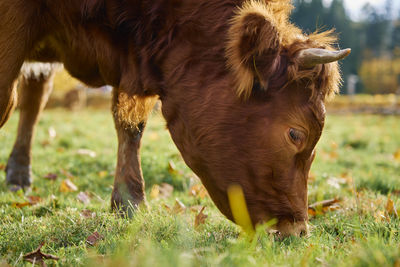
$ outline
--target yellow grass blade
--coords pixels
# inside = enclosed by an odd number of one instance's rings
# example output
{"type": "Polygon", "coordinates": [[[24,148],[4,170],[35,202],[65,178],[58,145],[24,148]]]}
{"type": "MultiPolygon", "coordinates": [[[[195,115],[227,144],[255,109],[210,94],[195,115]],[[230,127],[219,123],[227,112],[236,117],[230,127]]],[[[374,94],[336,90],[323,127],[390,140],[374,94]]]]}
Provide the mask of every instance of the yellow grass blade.
{"type": "Polygon", "coordinates": [[[228,189],[228,197],[232,213],[234,220],[237,224],[243,228],[243,230],[249,234],[254,235],[255,232],[253,226],[251,219],[249,215],[244,195],[241,186],[237,185],[231,185],[228,189]]]}

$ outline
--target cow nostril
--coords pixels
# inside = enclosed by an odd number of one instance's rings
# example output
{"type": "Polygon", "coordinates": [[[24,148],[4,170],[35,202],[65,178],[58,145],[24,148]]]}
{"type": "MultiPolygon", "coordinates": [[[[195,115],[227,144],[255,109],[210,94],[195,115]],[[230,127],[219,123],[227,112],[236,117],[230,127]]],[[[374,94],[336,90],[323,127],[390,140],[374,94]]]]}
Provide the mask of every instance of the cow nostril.
{"type": "Polygon", "coordinates": [[[305,229],[304,229],[300,231],[300,237],[306,237],[308,235],[308,231],[305,229]]]}

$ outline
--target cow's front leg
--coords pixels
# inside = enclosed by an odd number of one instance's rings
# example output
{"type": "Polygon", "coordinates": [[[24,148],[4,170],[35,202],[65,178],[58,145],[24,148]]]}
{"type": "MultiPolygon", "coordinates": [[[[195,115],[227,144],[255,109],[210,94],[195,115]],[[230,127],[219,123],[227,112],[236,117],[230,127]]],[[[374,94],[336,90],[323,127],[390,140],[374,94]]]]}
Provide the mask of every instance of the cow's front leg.
{"type": "Polygon", "coordinates": [[[20,93],[19,103],[20,113],[17,137],[6,167],[6,180],[8,184],[24,188],[28,187],[32,184],[31,163],[31,151],[32,141],[36,124],[52,90],[53,86],[52,77],[53,79],[53,67],[49,64],[45,64],[35,63],[26,65],[22,68],[22,72],[19,89],[20,93]]]}
{"type": "Polygon", "coordinates": [[[148,115],[155,103],[156,97],[144,97],[130,96],[114,88],[113,95],[113,105],[112,110],[118,138],[118,154],[115,178],[111,201],[111,205],[112,209],[125,212],[126,210],[130,215],[132,210],[142,203],[145,204],[144,179],[143,181],[140,159],[140,150],[141,138],[144,130],[148,115]]]}

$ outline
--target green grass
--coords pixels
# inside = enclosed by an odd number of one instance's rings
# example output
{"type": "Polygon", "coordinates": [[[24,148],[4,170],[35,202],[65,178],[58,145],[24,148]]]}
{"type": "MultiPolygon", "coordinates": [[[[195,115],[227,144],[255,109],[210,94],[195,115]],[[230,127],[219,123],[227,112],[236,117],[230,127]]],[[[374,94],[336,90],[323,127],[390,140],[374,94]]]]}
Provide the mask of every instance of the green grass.
{"type": "MultiPolygon", "coordinates": [[[[149,210],[139,210],[132,219],[120,218],[111,213],[109,207],[116,157],[116,136],[109,111],[87,110],[69,114],[62,109],[45,111],[40,121],[33,149],[33,173],[35,178],[32,190],[28,195],[40,196],[43,200],[35,205],[18,209],[12,204],[27,202],[23,192],[10,193],[5,185],[5,173],[0,171],[0,267],[2,261],[13,266],[32,266],[21,257],[38,247],[41,242],[46,242],[43,251],[60,257],[59,261],[46,261],[47,265],[77,266],[216,266],[400,266],[400,219],[385,214],[385,207],[389,193],[399,208],[400,176],[400,163],[393,156],[400,147],[400,118],[361,115],[329,116],[312,171],[314,178],[309,183],[309,196],[310,202],[337,197],[342,199],[340,209],[310,219],[311,235],[306,238],[291,238],[279,240],[259,229],[256,237],[251,240],[240,232],[239,228],[221,215],[209,198],[188,196],[188,188],[199,182],[186,166],[171,140],[160,115],[153,115],[144,136],[142,151],[142,165],[148,193],[154,184],[169,183],[175,187],[173,195],[166,199],[152,199],[148,197],[149,210]],[[189,210],[179,214],[172,214],[163,205],[173,206],[176,197],[188,207],[197,205],[206,206],[207,222],[195,229],[194,224],[196,213],[189,210]],[[66,178],[66,171],[73,175],[71,179],[80,189],[75,192],[63,193],[59,190],[62,180],[66,178]],[[97,230],[103,237],[95,246],[87,245],[86,238],[97,230]],[[76,196],[81,190],[91,195],[91,203],[86,205],[77,200],[76,196]],[[77,150],[82,148],[93,150],[98,154],[94,158],[77,154],[77,150]],[[42,145],[49,141],[48,130],[53,126],[58,136],[47,145],[42,145]],[[81,211],[86,209],[93,211],[97,215],[90,219],[81,217],[81,211]],[[42,178],[49,173],[58,174],[56,182],[42,178]],[[168,171],[170,160],[176,165],[177,172],[168,171]]],[[[0,132],[0,164],[6,163],[14,141],[18,115],[15,114],[0,132]]]]}

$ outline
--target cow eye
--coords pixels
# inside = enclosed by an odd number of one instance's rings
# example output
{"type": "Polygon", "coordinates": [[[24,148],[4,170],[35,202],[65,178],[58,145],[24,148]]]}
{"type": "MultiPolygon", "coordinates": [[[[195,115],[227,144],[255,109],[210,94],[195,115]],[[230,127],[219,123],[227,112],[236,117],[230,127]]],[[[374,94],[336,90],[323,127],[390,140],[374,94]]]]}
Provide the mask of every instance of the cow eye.
{"type": "Polygon", "coordinates": [[[296,129],[292,128],[290,128],[289,132],[289,136],[292,142],[296,145],[301,145],[301,144],[305,138],[305,137],[304,133],[296,129]]]}

